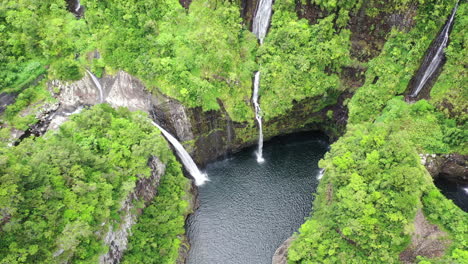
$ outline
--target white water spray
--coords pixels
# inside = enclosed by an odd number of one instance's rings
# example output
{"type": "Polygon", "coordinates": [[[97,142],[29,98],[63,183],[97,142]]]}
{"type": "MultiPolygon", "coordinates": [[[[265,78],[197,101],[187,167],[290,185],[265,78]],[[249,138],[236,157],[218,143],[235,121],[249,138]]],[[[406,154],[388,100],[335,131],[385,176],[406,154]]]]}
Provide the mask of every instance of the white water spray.
{"type": "Polygon", "coordinates": [[[468,195],[468,187],[464,187],[462,188],[464,192],[468,195]]]}
{"type": "Polygon", "coordinates": [[[90,75],[90,76],[97,89],[99,90],[99,96],[100,94],[99,102],[102,103],[104,102],[104,98],[103,91],[102,87],[99,81],[95,75],[91,72],[88,70],[85,71],[90,75]]]}
{"type": "MultiPolygon", "coordinates": [[[[256,13],[253,19],[252,31],[256,35],[262,45],[268,29],[272,12],[272,6],[273,0],[259,0],[256,13]]],[[[256,119],[258,123],[259,129],[259,135],[257,155],[257,162],[260,163],[264,162],[263,153],[263,136],[262,123],[261,110],[260,105],[258,101],[259,97],[260,77],[260,71],[256,71],[254,79],[254,88],[252,100],[255,110],[256,119]]]]}
{"type": "Polygon", "coordinates": [[[260,0],[257,7],[257,11],[253,20],[252,30],[255,35],[256,35],[260,42],[260,44],[263,44],[263,40],[267,33],[268,28],[272,12],[272,4],[273,0],[260,0]]]}
{"type": "Polygon", "coordinates": [[[411,94],[410,97],[417,97],[419,93],[425,85],[430,78],[439,67],[443,60],[445,55],[444,50],[447,46],[449,38],[449,31],[454,19],[456,11],[458,7],[458,1],[456,5],[453,9],[452,13],[448,21],[439,35],[436,42],[440,42],[438,47],[432,58],[425,59],[421,68],[425,69],[423,74],[421,78],[416,87],[411,94]],[[427,64],[426,68],[424,64],[427,64]],[[426,62],[429,61],[429,64],[426,62]],[[439,40],[442,39],[442,41],[439,40]]]}
{"type": "Polygon", "coordinates": [[[209,180],[206,174],[201,172],[193,160],[188,153],[184,148],[179,141],[168,132],[154,122],[151,123],[158,128],[169,142],[174,146],[179,157],[187,171],[188,171],[195,180],[195,185],[199,186],[203,184],[209,180]]]}
{"type": "Polygon", "coordinates": [[[318,176],[317,174],[317,179],[320,180],[323,178],[325,171],[325,169],[320,169],[319,172],[318,176]]]}
{"type": "Polygon", "coordinates": [[[81,8],[81,5],[79,0],[77,0],[76,4],[75,13],[78,13],[81,8]]]}
{"type": "Polygon", "coordinates": [[[257,122],[258,122],[259,130],[258,149],[256,154],[257,156],[257,162],[260,163],[264,162],[263,153],[263,140],[262,121],[261,110],[260,106],[258,102],[258,96],[260,80],[260,73],[259,71],[255,73],[254,84],[253,98],[252,99],[254,105],[256,118],[257,122]]]}

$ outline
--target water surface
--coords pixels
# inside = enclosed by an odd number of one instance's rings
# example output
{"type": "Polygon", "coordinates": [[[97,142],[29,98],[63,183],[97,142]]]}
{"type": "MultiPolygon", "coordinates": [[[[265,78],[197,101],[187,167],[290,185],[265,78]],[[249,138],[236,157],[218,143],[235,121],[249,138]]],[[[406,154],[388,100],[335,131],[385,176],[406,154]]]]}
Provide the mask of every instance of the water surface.
{"type": "Polygon", "coordinates": [[[440,177],[433,183],[440,189],[441,193],[445,195],[448,199],[452,200],[455,204],[463,210],[463,211],[468,212],[468,185],[463,185],[454,183],[447,180],[441,177],[440,177]]]}
{"type": "Polygon", "coordinates": [[[188,220],[188,235],[191,245],[188,261],[189,264],[255,264],[270,263],[275,250],[290,236],[298,229],[311,210],[314,191],[318,183],[317,176],[319,172],[317,164],[328,148],[326,138],[318,134],[306,133],[277,138],[265,144],[264,151],[265,162],[261,164],[256,163],[255,149],[251,148],[236,154],[232,158],[210,164],[207,168],[210,181],[199,188],[200,207],[188,220]]]}

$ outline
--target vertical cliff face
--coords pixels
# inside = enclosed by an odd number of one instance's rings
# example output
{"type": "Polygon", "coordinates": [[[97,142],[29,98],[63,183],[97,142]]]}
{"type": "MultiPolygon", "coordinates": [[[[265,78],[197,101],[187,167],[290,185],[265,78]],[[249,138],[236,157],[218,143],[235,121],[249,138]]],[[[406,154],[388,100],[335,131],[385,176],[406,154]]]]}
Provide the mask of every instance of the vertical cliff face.
{"type": "MultiPolygon", "coordinates": [[[[48,83],[48,88],[58,102],[45,106],[36,116],[40,121],[36,124],[26,133],[19,131],[14,135],[16,139],[26,137],[32,134],[39,136],[50,130],[56,129],[73,114],[79,112],[84,108],[103,102],[109,104],[113,107],[126,107],[133,111],[141,111],[149,113],[154,120],[178,139],[192,155],[197,164],[203,165],[231,152],[235,152],[247,146],[255,144],[257,137],[257,129],[255,124],[233,122],[224,107],[222,100],[217,100],[221,110],[213,111],[204,111],[200,108],[187,108],[177,101],[159,93],[150,93],[140,80],[123,71],[119,71],[114,75],[105,75],[101,78],[97,78],[102,91],[98,89],[90,74],[85,74],[81,80],[73,82],[52,81],[48,83]]],[[[346,108],[342,106],[343,100],[339,100],[335,106],[329,107],[317,113],[313,112],[310,108],[319,98],[310,98],[302,102],[297,102],[291,111],[285,115],[269,121],[264,133],[266,139],[279,135],[304,130],[321,130],[334,135],[343,129],[346,122],[346,108]],[[327,115],[327,111],[332,111],[339,123],[328,124],[331,120],[327,115]]]]}
{"type": "Polygon", "coordinates": [[[247,28],[251,29],[252,27],[252,21],[254,16],[256,12],[256,10],[259,0],[242,0],[241,3],[241,16],[242,16],[247,27],[247,28]]]}
{"type": "Polygon", "coordinates": [[[68,11],[72,13],[78,18],[82,17],[84,14],[84,7],[82,6],[81,5],[79,0],[66,0],[67,6],[68,11]]]}
{"type": "Polygon", "coordinates": [[[141,209],[136,209],[134,205],[138,201],[143,201],[146,207],[153,200],[157,193],[157,189],[160,179],[165,172],[166,166],[158,158],[152,157],[149,162],[149,165],[152,170],[151,177],[139,179],[134,190],[128,196],[122,204],[120,211],[121,217],[121,221],[118,227],[115,229],[113,223],[110,223],[109,231],[107,233],[104,237],[104,243],[109,247],[109,251],[100,257],[99,262],[107,264],[119,263],[128,244],[128,239],[130,235],[131,227],[136,223],[138,215],[141,214],[141,209]]]}

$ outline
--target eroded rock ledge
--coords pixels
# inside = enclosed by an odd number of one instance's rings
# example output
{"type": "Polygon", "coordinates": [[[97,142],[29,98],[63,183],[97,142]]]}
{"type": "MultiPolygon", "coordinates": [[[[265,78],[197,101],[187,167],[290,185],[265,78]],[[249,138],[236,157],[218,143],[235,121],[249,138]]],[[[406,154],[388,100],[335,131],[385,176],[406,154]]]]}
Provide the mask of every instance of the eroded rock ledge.
{"type": "MultiPolygon", "coordinates": [[[[220,110],[214,111],[203,111],[200,107],[190,108],[186,107],[176,100],[157,92],[150,93],[141,81],[124,71],[120,71],[113,75],[105,75],[98,80],[102,88],[102,97],[90,75],[86,74],[81,80],[72,83],[57,81],[48,82],[48,88],[51,93],[57,99],[57,103],[45,105],[36,116],[39,122],[31,127],[28,131],[14,131],[12,137],[18,142],[30,135],[40,136],[49,130],[55,130],[74,113],[78,113],[82,109],[100,103],[107,103],[114,107],[125,107],[133,111],[141,111],[149,113],[153,120],[159,124],[181,141],[198,165],[204,166],[209,162],[257,143],[258,131],[255,122],[233,122],[224,107],[223,102],[219,99],[220,110]]],[[[320,130],[326,133],[332,140],[337,138],[345,129],[347,120],[347,109],[342,103],[353,94],[345,92],[335,102],[331,100],[330,105],[319,111],[313,110],[313,106],[322,98],[307,98],[294,104],[293,108],[284,115],[265,122],[264,129],[265,141],[275,136],[302,131],[320,130]]],[[[26,109],[25,113],[31,110],[26,109]]]]}
{"type": "Polygon", "coordinates": [[[421,159],[421,163],[423,164],[434,179],[441,177],[446,179],[452,182],[462,184],[468,184],[468,156],[454,153],[455,154],[445,154],[441,155],[435,154],[420,154],[421,159]]]}

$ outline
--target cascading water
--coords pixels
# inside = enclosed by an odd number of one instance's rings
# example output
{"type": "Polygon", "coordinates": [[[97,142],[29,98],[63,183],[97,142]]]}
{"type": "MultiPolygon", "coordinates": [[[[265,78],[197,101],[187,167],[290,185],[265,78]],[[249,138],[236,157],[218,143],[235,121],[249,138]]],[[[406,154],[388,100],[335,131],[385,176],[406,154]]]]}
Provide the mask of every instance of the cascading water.
{"type": "Polygon", "coordinates": [[[76,2],[75,14],[76,13],[78,13],[80,11],[81,7],[80,1],[78,0],[76,2]]]}
{"type": "Polygon", "coordinates": [[[184,148],[179,141],[168,132],[154,122],[151,123],[158,128],[162,132],[165,137],[174,147],[179,157],[187,171],[190,173],[195,180],[195,185],[199,186],[209,180],[206,174],[205,174],[200,171],[195,163],[188,153],[184,148]]]}
{"type": "Polygon", "coordinates": [[[99,102],[102,103],[104,102],[104,98],[103,91],[102,87],[99,81],[95,75],[91,72],[88,70],[85,71],[90,75],[90,76],[97,89],[99,90],[99,96],[100,94],[99,102]]]}
{"type": "MultiPolygon", "coordinates": [[[[259,40],[262,45],[267,32],[272,12],[272,6],[273,0],[260,0],[257,7],[257,11],[253,19],[253,23],[252,30],[259,40]]],[[[258,101],[259,97],[260,77],[260,71],[256,71],[254,79],[254,88],[252,100],[254,105],[256,118],[259,128],[259,135],[257,157],[257,162],[260,163],[264,162],[263,153],[263,138],[262,123],[261,110],[260,105],[258,101]]]]}
{"type": "Polygon", "coordinates": [[[252,100],[254,105],[256,118],[259,128],[259,134],[257,156],[257,162],[261,163],[264,162],[263,153],[263,139],[262,122],[261,111],[260,106],[258,102],[258,95],[260,79],[260,73],[259,71],[255,73],[254,84],[254,89],[253,96],[252,100]]]}
{"type": "Polygon", "coordinates": [[[325,169],[321,169],[320,168],[319,173],[317,176],[317,180],[321,180],[323,178],[325,171],[325,169]]]}
{"type": "Polygon", "coordinates": [[[422,89],[426,84],[434,75],[437,69],[441,66],[445,56],[444,50],[447,46],[449,38],[449,32],[454,20],[455,14],[457,10],[458,6],[458,1],[452,11],[451,15],[449,19],[444,26],[444,27],[425,57],[421,66],[416,75],[412,93],[410,95],[411,98],[416,98],[422,89]]]}
{"type": "Polygon", "coordinates": [[[260,42],[260,44],[263,44],[263,40],[266,35],[268,28],[272,11],[272,8],[273,0],[260,0],[257,7],[257,11],[253,20],[252,30],[255,35],[256,35],[260,42]]]}

